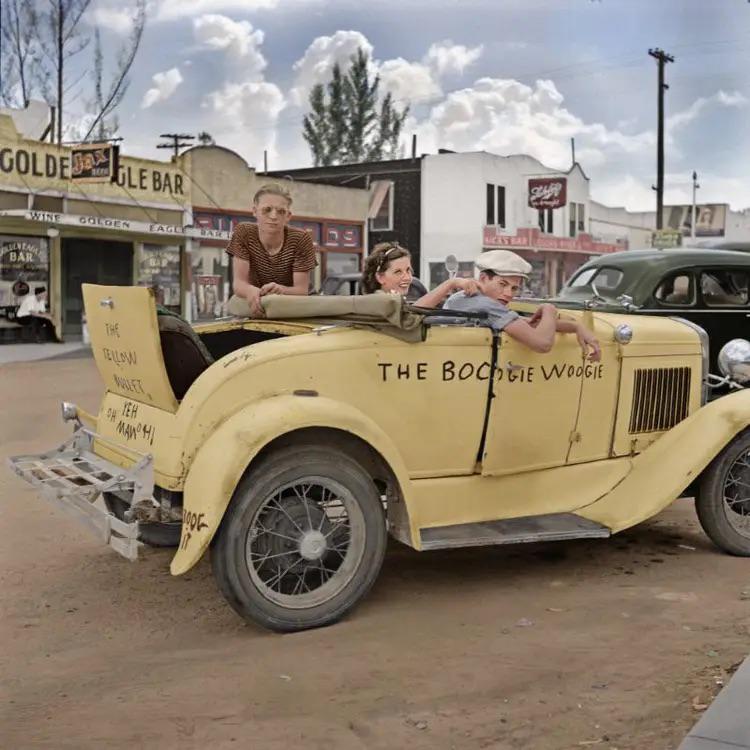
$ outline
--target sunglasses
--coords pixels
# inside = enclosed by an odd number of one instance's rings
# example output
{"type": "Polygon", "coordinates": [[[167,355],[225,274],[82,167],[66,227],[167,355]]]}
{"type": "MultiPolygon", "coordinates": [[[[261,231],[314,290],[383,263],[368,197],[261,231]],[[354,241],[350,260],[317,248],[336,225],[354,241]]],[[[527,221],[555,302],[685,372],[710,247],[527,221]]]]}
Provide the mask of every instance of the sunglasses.
{"type": "Polygon", "coordinates": [[[265,206],[260,209],[260,212],[265,216],[270,216],[274,212],[280,217],[285,217],[291,213],[290,209],[281,207],[281,208],[276,207],[272,206],[265,206]]]}

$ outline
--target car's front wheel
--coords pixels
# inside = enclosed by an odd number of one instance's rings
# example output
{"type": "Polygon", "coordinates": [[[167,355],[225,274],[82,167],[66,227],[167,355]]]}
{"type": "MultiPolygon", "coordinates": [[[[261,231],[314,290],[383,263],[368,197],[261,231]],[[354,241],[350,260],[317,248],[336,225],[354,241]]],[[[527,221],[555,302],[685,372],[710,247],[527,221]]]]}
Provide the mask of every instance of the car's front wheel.
{"type": "Polygon", "coordinates": [[[292,631],[327,625],[337,621],[354,607],[371,588],[381,567],[387,539],[383,508],[375,484],[357,462],[339,452],[323,447],[291,447],[273,452],[246,475],[238,486],[211,548],[212,568],[219,587],[231,606],[242,616],[277,631],[292,631]]]}
{"type": "Polygon", "coordinates": [[[741,556],[750,556],[750,432],[744,432],[727,445],[712,462],[702,477],[696,499],[696,509],[701,525],[706,533],[719,548],[731,554],[741,556]]]}

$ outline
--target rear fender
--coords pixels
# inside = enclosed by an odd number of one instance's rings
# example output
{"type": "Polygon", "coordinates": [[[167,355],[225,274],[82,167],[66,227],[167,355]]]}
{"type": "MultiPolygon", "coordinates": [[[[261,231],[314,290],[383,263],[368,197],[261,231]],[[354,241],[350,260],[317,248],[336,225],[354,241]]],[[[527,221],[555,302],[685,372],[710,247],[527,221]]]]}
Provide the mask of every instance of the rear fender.
{"type": "Polygon", "coordinates": [[[410,482],[407,471],[399,452],[383,430],[361,412],[350,405],[327,398],[283,395],[262,400],[246,407],[221,424],[202,445],[189,469],[184,488],[182,533],[180,545],[171,563],[170,569],[173,575],[180,575],[190,569],[203,556],[219,526],[237,485],[244,473],[265,446],[277,438],[304,428],[316,427],[331,428],[355,435],[373,448],[389,466],[401,490],[407,512],[410,482]]]}
{"type": "Polygon", "coordinates": [[[704,406],[669,431],[632,459],[632,469],[618,485],[598,500],[576,511],[578,515],[603,524],[615,532],[631,527],[657,514],[683,493],[699,476],[728,443],[750,425],[750,389],[719,398],[704,406]]]}

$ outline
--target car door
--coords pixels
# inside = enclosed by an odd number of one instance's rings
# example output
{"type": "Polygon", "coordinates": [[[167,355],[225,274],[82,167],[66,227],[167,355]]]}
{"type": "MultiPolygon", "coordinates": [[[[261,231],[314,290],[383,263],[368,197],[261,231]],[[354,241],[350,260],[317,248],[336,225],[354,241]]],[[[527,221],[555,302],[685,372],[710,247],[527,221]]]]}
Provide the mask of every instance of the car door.
{"type": "Polygon", "coordinates": [[[482,474],[492,476],[565,465],[576,425],[585,367],[582,358],[582,353],[575,336],[558,333],[552,352],[538,353],[502,333],[495,376],[494,395],[490,407],[484,453],[482,460],[482,474]]]}
{"type": "Polygon", "coordinates": [[[682,317],[702,327],[709,336],[709,372],[718,373],[716,358],[721,348],[727,341],[738,337],[747,338],[750,334],[750,306],[748,298],[748,284],[750,272],[746,267],[719,267],[707,265],[693,268],[673,270],[666,274],[656,287],[649,309],[643,312],[682,317]]]}

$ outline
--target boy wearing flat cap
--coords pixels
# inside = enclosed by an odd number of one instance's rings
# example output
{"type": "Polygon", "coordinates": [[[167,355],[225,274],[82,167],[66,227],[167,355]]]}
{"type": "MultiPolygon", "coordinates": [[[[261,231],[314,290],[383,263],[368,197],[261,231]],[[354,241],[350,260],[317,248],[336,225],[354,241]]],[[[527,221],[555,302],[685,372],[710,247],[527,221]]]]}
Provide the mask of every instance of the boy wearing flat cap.
{"type": "Polygon", "coordinates": [[[539,306],[531,318],[523,318],[506,306],[520,292],[532,269],[531,265],[517,254],[506,250],[494,250],[482,253],[475,261],[475,266],[479,273],[478,284],[480,293],[472,296],[459,292],[448,298],[443,309],[470,312],[483,312],[488,314],[491,327],[498,332],[502,331],[537,352],[549,352],[553,346],[556,332],[575,334],[584,353],[590,361],[599,361],[601,354],[599,344],[593,333],[583,325],[574,321],[560,320],[556,309],[552,304],[544,303],[539,306]]]}

